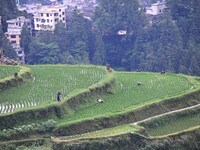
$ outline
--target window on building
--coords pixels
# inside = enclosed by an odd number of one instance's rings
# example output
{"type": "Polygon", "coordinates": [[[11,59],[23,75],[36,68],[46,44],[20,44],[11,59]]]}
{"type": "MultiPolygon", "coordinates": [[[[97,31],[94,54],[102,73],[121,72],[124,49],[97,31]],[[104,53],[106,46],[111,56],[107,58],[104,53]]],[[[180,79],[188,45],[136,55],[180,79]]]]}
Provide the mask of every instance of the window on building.
{"type": "Polygon", "coordinates": [[[19,23],[19,27],[21,27],[21,23],[19,23]]]}
{"type": "Polygon", "coordinates": [[[43,17],[43,13],[41,13],[42,18],[43,17]]]}
{"type": "Polygon", "coordinates": [[[16,41],[11,41],[11,44],[16,44],[16,41]]]}
{"type": "Polygon", "coordinates": [[[58,16],[58,13],[55,13],[54,16],[58,16]]]}
{"type": "Polygon", "coordinates": [[[58,18],[57,19],[56,17],[55,22],[58,22],[58,18]]]}
{"type": "Polygon", "coordinates": [[[18,25],[18,23],[15,24],[18,25]]]}
{"type": "Polygon", "coordinates": [[[18,54],[22,54],[22,51],[18,51],[18,54]]]}
{"type": "Polygon", "coordinates": [[[63,15],[66,13],[62,12],[62,16],[63,15]]]}
{"type": "Polygon", "coordinates": [[[11,35],[11,38],[16,38],[16,35],[11,35]]]}
{"type": "Polygon", "coordinates": [[[61,18],[61,15],[58,16],[61,18]]]}
{"type": "Polygon", "coordinates": [[[65,21],[65,18],[63,16],[63,21],[65,21]]]}
{"type": "Polygon", "coordinates": [[[47,14],[46,14],[48,18],[49,16],[48,12],[47,14]]]}
{"type": "Polygon", "coordinates": [[[36,28],[39,28],[39,24],[35,25],[38,27],[36,28]]]}
{"type": "Polygon", "coordinates": [[[49,22],[49,19],[47,19],[47,22],[49,22]]]}
{"type": "Polygon", "coordinates": [[[61,9],[58,10],[61,11],[61,9]]]}

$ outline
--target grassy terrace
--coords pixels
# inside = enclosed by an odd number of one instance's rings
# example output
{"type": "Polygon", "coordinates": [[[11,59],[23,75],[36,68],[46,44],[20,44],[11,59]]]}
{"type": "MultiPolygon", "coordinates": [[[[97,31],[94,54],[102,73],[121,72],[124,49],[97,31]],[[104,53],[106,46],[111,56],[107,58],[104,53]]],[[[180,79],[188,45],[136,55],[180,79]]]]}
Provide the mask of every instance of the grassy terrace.
{"type": "Polygon", "coordinates": [[[52,102],[56,100],[55,95],[58,90],[61,92],[63,97],[68,95],[69,93],[75,91],[73,90],[85,88],[94,83],[95,82],[99,81],[105,74],[104,70],[99,68],[91,67],[85,67],[69,66],[59,65],[61,66],[49,65],[43,66],[27,66],[31,68],[31,72],[33,77],[33,79],[18,87],[14,87],[11,89],[3,91],[0,94],[1,94],[0,99],[0,103],[7,102],[20,102],[24,101],[45,102],[52,102]]]}
{"type": "Polygon", "coordinates": [[[0,80],[14,75],[14,73],[15,73],[19,72],[20,68],[15,66],[0,66],[0,80]]]}
{"type": "Polygon", "coordinates": [[[168,124],[160,126],[157,127],[149,130],[148,133],[151,136],[161,136],[174,133],[179,132],[183,130],[185,130],[195,126],[200,126],[200,112],[198,115],[183,117],[185,118],[177,119],[176,121],[168,123],[168,124]]]}
{"type": "Polygon", "coordinates": [[[70,115],[66,115],[62,120],[58,120],[59,123],[68,123],[73,122],[79,120],[79,121],[85,119],[110,115],[132,109],[142,104],[143,105],[148,102],[157,100],[158,99],[162,99],[182,93],[192,87],[192,84],[184,77],[179,75],[169,74],[162,75],[158,73],[125,73],[115,72],[115,76],[117,80],[117,84],[113,90],[113,94],[104,95],[100,97],[104,100],[104,103],[98,104],[94,98],[93,102],[89,104],[91,105],[84,106],[80,108],[75,111],[70,115]],[[142,86],[137,86],[136,83],[138,81],[142,82],[142,86]]]}
{"type": "Polygon", "coordinates": [[[123,125],[112,128],[105,129],[93,132],[77,135],[72,136],[68,136],[54,139],[56,141],[67,141],[83,139],[99,138],[115,136],[124,134],[138,131],[140,127],[128,124],[127,125],[123,125]]]}

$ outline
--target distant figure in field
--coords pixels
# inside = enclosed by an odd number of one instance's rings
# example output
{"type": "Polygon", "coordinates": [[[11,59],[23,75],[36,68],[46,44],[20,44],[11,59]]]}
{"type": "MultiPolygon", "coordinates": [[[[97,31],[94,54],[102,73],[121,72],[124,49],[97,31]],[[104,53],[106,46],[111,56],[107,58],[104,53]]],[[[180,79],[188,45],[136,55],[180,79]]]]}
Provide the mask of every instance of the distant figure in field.
{"type": "Polygon", "coordinates": [[[142,84],[142,83],[138,81],[137,80],[137,84],[136,82],[137,86],[143,85],[142,84]]]}
{"type": "Polygon", "coordinates": [[[57,95],[57,101],[61,101],[61,94],[58,90],[57,95]]]}
{"type": "Polygon", "coordinates": [[[110,64],[106,64],[106,70],[110,72],[112,71],[111,68],[110,64]]]}
{"type": "Polygon", "coordinates": [[[165,70],[164,72],[162,69],[161,74],[165,74],[165,70]]]}
{"type": "Polygon", "coordinates": [[[98,104],[99,103],[103,103],[103,100],[101,99],[97,99],[98,104]]]}

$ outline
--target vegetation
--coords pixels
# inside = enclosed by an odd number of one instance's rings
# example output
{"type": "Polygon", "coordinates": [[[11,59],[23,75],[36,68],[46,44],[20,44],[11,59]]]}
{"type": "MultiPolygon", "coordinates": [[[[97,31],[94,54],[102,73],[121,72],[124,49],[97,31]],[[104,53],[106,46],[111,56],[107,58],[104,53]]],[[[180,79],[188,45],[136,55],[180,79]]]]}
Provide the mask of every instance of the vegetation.
{"type": "Polygon", "coordinates": [[[18,73],[20,68],[13,66],[0,66],[0,79],[3,79],[10,76],[14,76],[14,73],[18,73]]]}
{"type": "Polygon", "coordinates": [[[198,107],[194,107],[196,108],[184,110],[179,112],[177,112],[170,114],[165,115],[146,121],[140,123],[139,125],[140,125],[146,128],[149,135],[152,136],[161,136],[175,133],[180,132],[184,130],[188,130],[190,128],[200,125],[199,117],[200,117],[199,109],[198,107]]]}
{"type": "Polygon", "coordinates": [[[178,76],[173,74],[169,74],[163,75],[156,73],[124,73],[116,72],[115,75],[118,83],[113,91],[113,94],[103,95],[99,97],[104,100],[104,103],[98,105],[94,99],[93,102],[90,106],[83,107],[75,111],[72,115],[68,115],[63,119],[58,122],[68,122],[76,120],[89,118],[100,117],[105,116],[109,114],[113,114],[136,108],[138,105],[143,104],[145,105],[146,102],[153,101],[157,99],[164,99],[182,93],[187,90],[191,88],[191,83],[184,77],[178,76]],[[139,81],[143,84],[141,86],[137,86],[137,81],[139,81]]]}
{"type": "Polygon", "coordinates": [[[128,124],[127,125],[123,125],[111,128],[101,130],[93,132],[81,134],[79,135],[70,136],[66,137],[63,137],[55,139],[56,142],[56,140],[60,141],[58,140],[64,141],[68,141],[84,139],[92,139],[106,137],[115,136],[124,134],[138,131],[140,127],[128,124]]]}
{"type": "Polygon", "coordinates": [[[28,81],[24,84],[18,87],[15,87],[11,89],[4,91],[1,92],[1,96],[0,99],[1,103],[4,102],[21,102],[25,101],[41,103],[41,102],[50,103],[54,101],[56,101],[56,94],[58,90],[62,93],[62,97],[65,97],[76,89],[76,90],[80,89],[85,88],[100,80],[105,74],[104,70],[96,67],[85,67],[69,66],[59,65],[61,66],[47,65],[45,66],[29,66],[31,69],[32,76],[32,80],[28,81]]]}

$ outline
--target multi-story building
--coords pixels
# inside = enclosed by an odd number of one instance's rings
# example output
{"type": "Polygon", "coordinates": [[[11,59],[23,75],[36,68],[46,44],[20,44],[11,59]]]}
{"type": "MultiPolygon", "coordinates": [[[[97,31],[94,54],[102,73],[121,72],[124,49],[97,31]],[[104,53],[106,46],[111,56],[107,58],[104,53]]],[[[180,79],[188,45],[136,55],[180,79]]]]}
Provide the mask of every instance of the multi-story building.
{"type": "Polygon", "coordinates": [[[149,15],[157,15],[163,13],[166,8],[167,8],[165,2],[162,2],[158,1],[159,2],[152,4],[150,7],[146,7],[146,14],[149,15]]]}
{"type": "Polygon", "coordinates": [[[44,30],[52,30],[52,32],[55,28],[55,25],[60,21],[64,23],[66,27],[66,22],[65,7],[62,5],[50,5],[48,6],[43,6],[39,9],[38,10],[34,15],[33,13],[34,25],[34,29],[35,31],[44,30]]]}
{"type": "Polygon", "coordinates": [[[7,30],[7,32],[5,34],[8,40],[9,40],[13,47],[16,51],[20,62],[22,63],[26,62],[24,61],[25,59],[24,60],[25,57],[24,52],[22,48],[20,48],[21,32],[24,24],[25,24],[29,27],[31,28],[31,20],[29,19],[27,19],[23,16],[18,17],[17,19],[13,19],[9,20],[6,21],[8,25],[7,30]]]}

